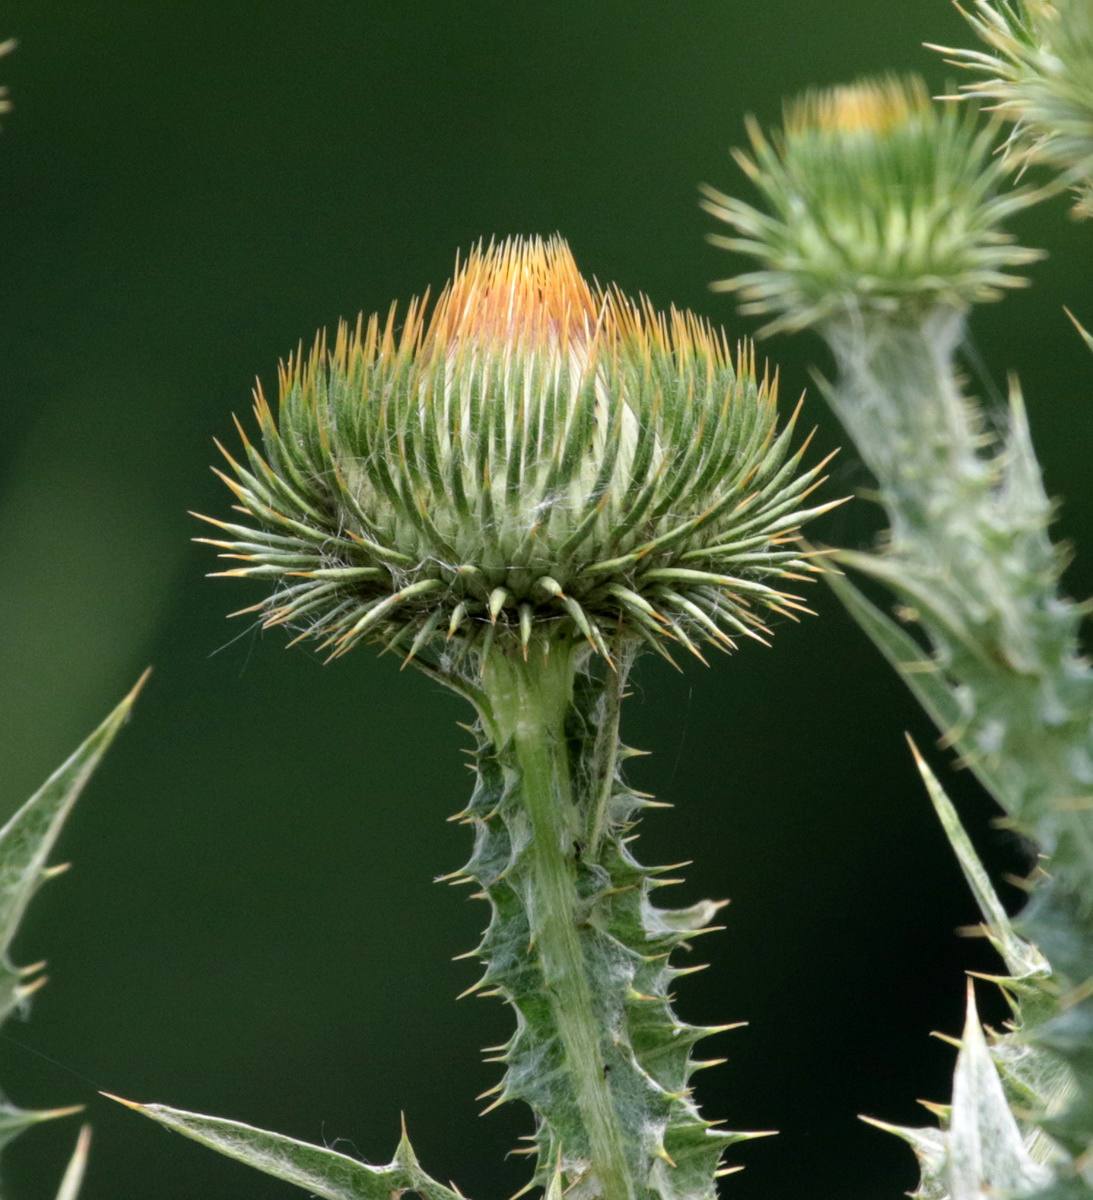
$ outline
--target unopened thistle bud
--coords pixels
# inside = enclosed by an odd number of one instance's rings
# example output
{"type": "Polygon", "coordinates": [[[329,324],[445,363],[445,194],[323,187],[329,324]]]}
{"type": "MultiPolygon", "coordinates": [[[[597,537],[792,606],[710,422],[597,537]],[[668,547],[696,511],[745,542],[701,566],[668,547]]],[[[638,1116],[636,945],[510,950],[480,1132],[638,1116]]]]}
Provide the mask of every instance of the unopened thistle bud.
{"type": "Polygon", "coordinates": [[[754,120],[748,121],[752,153],[735,152],[736,159],[764,197],[766,212],[707,187],[703,207],[735,229],[734,237],[711,236],[712,243],[758,258],[763,268],[713,285],[715,289],[740,291],[743,312],[775,315],[767,330],[805,328],[860,309],[917,317],[939,305],[961,310],[1026,281],[1007,272],[1040,256],[1037,252],[1016,246],[1000,222],[1029,201],[1024,191],[1000,192],[1007,169],[992,153],[993,129],[975,127],[975,112],[932,103],[921,80],[889,78],[807,93],[787,106],[783,129],[767,138],[754,120]]]}
{"type": "Polygon", "coordinates": [[[960,89],[965,93],[990,101],[993,107],[1014,125],[1008,148],[1022,158],[1045,162],[1063,170],[1066,179],[1080,185],[1080,213],[1089,216],[1091,180],[1093,176],[1093,0],[977,0],[964,15],[988,50],[984,51],[935,46],[955,64],[985,77],[960,89]]]}
{"type": "Polygon", "coordinates": [[[340,327],[331,347],[321,334],[309,355],[295,354],[281,368],[279,415],[275,418],[259,386],[255,410],[262,437],[261,452],[245,439],[246,463],[228,458],[235,478],[227,478],[248,524],[215,523],[229,536],[213,543],[247,564],[223,574],[272,580],[274,593],[254,607],[268,625],[288,624],[336,657],[364,640],[382,640],[410,655],[456,656],[503,639],[526,650],[531,638],[581,638],[606,657],[619,635],[694,648],[698,638],[729,648],[736,634],[763,637],[765,611],[788,612],[801,604],[779,584],[811,569],[791,543],[801,522],[821,509],[801,509],[820,468],[798,474],[802,451],[789,452],[793,421],[777,433],[774,380],[756,376],[753,353],[745,345],[733,358],[723,335],[687,312],[656,313],[649,304],[586,283],[562,239],[510,241],[473,250],[430,311],[416,300],[404,312],[340,327]]]}

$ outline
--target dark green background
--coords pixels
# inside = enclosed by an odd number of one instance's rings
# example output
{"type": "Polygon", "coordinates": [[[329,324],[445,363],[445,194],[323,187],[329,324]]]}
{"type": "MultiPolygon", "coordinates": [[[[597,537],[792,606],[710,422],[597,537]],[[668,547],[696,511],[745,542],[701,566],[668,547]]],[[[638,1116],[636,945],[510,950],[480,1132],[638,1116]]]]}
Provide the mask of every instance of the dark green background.
{"type": "MultiPolygon", "coordinates": [[[[751,331],[706,284],[743,266],[703,242],[713,223],[697,210],[697,182],[742,187],[727,154],[749,109],[775,120],[783,94],[889,68],[922,70],[939,90],[947,69],[919,43],[966,38],[948,0],[838,0],[427,3],[17,0],[0,10],[0,33],[22,43],[0,66],[16,105],[0,138],[0,672],[0,805],[9,812],[108,710],[147,662],[157,669],[133,719],[74,815],[60,851],[76,868],[39,897],[15,949],[20,962],[49,956],[53,978],[27,1023],[11,1022],[0,1039],[0,1081],[14,1100],[31,1106],[86,1101],[96,1130],[86,1200],[235,1200],[300,1195],[97,1099],[96,1089],[234,1117],[386,1161],[403,1111],[427,1168],[479,1200],[502,1200],[523,1182],[523,1161],[501,1159],[529,1119],[515,1108],[478,1120],[473,1096],[497,1080],[476,1047],[505,1038],[511,1019],[496,1001],[453,1001],[476,971],[448,957],[471,946],[486,910],[429,881],[467,856],[468,831],[443,821],[467,796],[462,707],[422,677],[363,651],[331,667],[223,618],[258,595],[245,585],[202,579],[216,564],[187,508],[226,514],[229,497],[208,471],[214,434],[232,440],[231,413],[246,414],[251,381],[319,326],[443,283],[457,251],[483,236],[563,231],[585,272],[751,331]]],[[[680,988],[680,1011],[695,1021],[751,1020],[710,1050],[731,1060],[700,1078],[704,1108],[738,1127],[784,1131],[738,1153],[749,1169],[725,1184],[740,1199],[894,1197],[916,1178],[909,1151],[855,1120],[856,1112],[924,1124],[915,1097],[945,1098],[952,1053],[928,1031],[959,1029],[964,969],[995,966],[984,944],[953,935],[976,916],[907,758],[903,729],[932,749],[931,729],[821,586],[818,619],[780,629],[776,646],[677,674],[646,662],[625,725],[630,742],[656,752],[633,770],[638,783],[678,807],[648,820],[641,848],[646,860],[696,859],[678,901],[731,895],[727,932],[701,945],[713,968],[680,988]]],[[[1061,201],[1025,219],[1021,235],[1051,249],[1030,290],[975,316],[971,385],[984,392],[1021,373],[1051,493],[1067,496],[1060,533],[1075,537],[1093,524],[1089,363],[1060,306],[1092,321],[1087,229],[1072,224],[1061,201]]],[[[52,1197],[75,1123],[30,1133],[7,1158],[11,1200],[52,1197]]],[[[996,868],[1020,871],[1023,855],[987,830],[991,807],[958,775],[951,786],[996,868]]],[[[806,386],[820,346],[808,337],[770,341],[788,403],[806,386]]],[[[842,544],[866,545],[877,521],[865,502],[839,510],[814,534],[842,544]]],[[[806,412],[823,452],[841,440],[813,389],[806,412]]],[[[867,482],[848,451],[838,459],[829,497],[867,482]]],[[[1069,577],[1077,594],[1093,588],[1088,561],[1069,577]]]]}

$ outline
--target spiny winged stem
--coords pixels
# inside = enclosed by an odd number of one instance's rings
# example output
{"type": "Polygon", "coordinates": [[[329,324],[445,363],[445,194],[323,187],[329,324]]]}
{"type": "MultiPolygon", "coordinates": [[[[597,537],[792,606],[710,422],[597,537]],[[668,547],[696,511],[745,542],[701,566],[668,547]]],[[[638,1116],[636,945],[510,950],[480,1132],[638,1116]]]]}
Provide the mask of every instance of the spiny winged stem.
{"type": "MultiPolygon", "coordinates": [[[[1093,1157],[1093,694],[1093,673],[1079,650],[1080,623],[1085,611],[1059,594],[1062,561],[1047,532],[1051,515],[1019,393],[1014,387],[1006,414],[989,414],[961,391],[956,361],[967,308],[1021,282],[1003,270],[1035,258],[1000,229],[1000,218],[1037,198],[1027,190],[1003,191],[1005,163],[990,153],[995,130],[931,105],[921,85],[887,79],[809,96],[790,109],[785,130],[771,140],[753,133],[754,159],[742,158],[771,212],[716,195],[709,207],[743,235],[727,242],[756,256],[763,268],[743,277],[741,291],[753,310],[772,313],[780,327],[814,326],[827,338],[839,366],[827,396],[876,481],[891,531],[880,553],[837,556],[895,591],[903,620],[918,623],[928,652],[844,580],[833,584],[872,637],[901,670],[951,743],[1007,812],[1010,826],[1034,841],[1045,856],[1019,927],[1051,964],[1005,986],[1014,1000],[1023,1043],[1058,1056],[1074,1076],[1051,1089],[1055,1101],[1025,1093],[1014,1113],[1050,1134],[1050,1144],[1026,1124],[1028,1143],[1052,1158],[1051,1200],[1093,1195],[1088,1166],[1093,1157]]],[[[953,1196],[960,1152],[955,1121],[949,1148],[953,1196]]],[[[988,1156],[974,1187],[993,1190],[988,1156]]],[[[1024,1183],[1042,1177],[1029,1166],[1024,1183]]]]}
{"type": "MultiPolygon", "coordinates": [[[[1093,1078],[1087,1049],[1093,1012],[1088,985],[1093,968],[1093,679],[1078,645],[1082,609],[1058,596],[1059,557],[1046,532],[1051,510],[1031,446],[1020,397],[1014,393],[1002,444],[985,433],[983,417],[960,394],[954,352],[963,324],[959,314],[938,312],[919,325],[846,321],[823,328],[839,364],[839,376],[828,397],[873,472],[891,524],[891,540],[883,555],[842,555],[843,561],[890,586],[903,603],[903,617],[917,621],[929,639],[934,661],[919,664],[936,675],[956,704],[942,731],[1003,807],[1013,828],[1033,839],[1045,857],[1018,928],[1044,953],[1053,970],[1014,986],[1002,981],[1014,1000],[1020,1039],[999,1044],[1002,1071],[1020,1043],[1059,1051],[1075,1077],[1054,1077],[1051,1089],[1016,1098],[1015,1110],[1024,1117],[1031,1113],[1055,1140],[1045,1143],[1034,1126],[1026,1138],[1038,1154],[1059,1162],[1059,1176],[1044,1197],[1085,1196],[1092,1191],[1077,1175],[1093,1140],[1086,1098],[1093,1095],[1093,1078]]],[[[1048,1063],[1035,1065],[1036,1076],[1053,1077],[1048,1063]]]]}
{"type": "Polygon", "coordinates": [[[580,894],[578,877],[582,847],[591,849],[602,787],[588,797],[574,796],[565,724],[573,693],[574,654],[559,649],[551,659],[544,646],[536,645],[528,661],[494,650],[484,662],[482,685],[490,704],[486,725],[494,744],[510,755],[517,771],[517,802],[530,827],[527,847],[528,947],[539,958],[543,996],[551,1010],[570,1086],[567,1090],[586,1134],[586,1146],[559,1144],[562,1162],[586,1151],[588,1173],[597,1179],[605,1200],[627,1200],[639,1193],[613,1095],[595,991],[603,988],[591,979],[580,929],[590,922],[593,899],[580,894]]]}
{"type": "Polygon", "coordinates": [[[625,788],[616,772],[619,700],[634,646],[621,645],[615,667],[589,673],[586,648],[536,640],[526,661],[519,653],[493,648],[483,663],[481,782],[466,816],[478,826],[476,852],[465,870],[479,881],[493,904],[494,918],[479,950],[488,965],[479,986],[496,988],[519,1013],[519,1028],[501,1056],[509,1068],[497,1099],[524,1098],[538,1114],[536,1181],[546,1184],[559,1168],[568,1193],[616,1200],[710,1195],[723,1148],[748,1135],[717,1132],[699,1116],[689,1093],[690,1047],[710,1030],[679,1023],[670,1010],[668,987],[681,971],[668,965],[671,950],[706,927],[718,906],[708,901],[678,913],[653,907],[649,897],[660,873],[640,866],[625,846],[642,799],[625,788]]]}
{"type": "Polygon", "coordinates": [[[986,455],[985,419],[961,396],[953,353],[963,329],[961,315],[940,311],[918,325],[861,321],[831,322],[823,328],[839,364],[839,377],[828,397],[876,477],[891,524],[891,540],[884,555],[846,559],[894,587],[934,642],[939,671],[951,678],[963,706],[960,724],[946,731],[988,782],[1021,831],[1034,837],[1051,859],[1057,886],[1071,892],[1080,909],[1093,907],[1093,827],[1090,804],[1078,802],[1093,789],[1093,678],[1079,652],[1080,608],[1058,597],[1059,556],[1046,532],[1052,506],[1044,494],[1019,398],[1012,398],[1005,442],[986,455]]]}

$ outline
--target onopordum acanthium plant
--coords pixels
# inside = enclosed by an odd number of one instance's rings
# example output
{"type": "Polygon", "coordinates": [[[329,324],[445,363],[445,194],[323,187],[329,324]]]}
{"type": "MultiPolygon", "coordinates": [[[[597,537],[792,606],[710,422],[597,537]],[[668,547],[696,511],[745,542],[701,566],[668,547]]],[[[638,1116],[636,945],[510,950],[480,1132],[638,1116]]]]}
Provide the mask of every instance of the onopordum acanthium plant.
{"type": "MultiPolygon", "coordinates": [[[[768,136],[753,128],[752,154],[738,157],[762,196],[759,206],[708,191],[708,209],[735,230],[721,244],[757,258],[760,267],[731,282],[751,311],[769,314],[778,329],[816,327],[831,347],[839,370],[826,395],[871,473],[890,528],[876,553],[841,553],[836,560],[894,592],[900,625],[846,579],[830,578],[851,613],[904,676],[945,737],[1004,810],[1006,824],[1038,848],[1042,860],[1026,883],[1032,899],[1013,923],[984,879],[934,776],[925,777],[983,908],[988,931],[1011,973],[998,979],[1014,1009],[1013,1026],[986,1048],[972,1002],[944,1130],[901,1130],[921,1156],[923,1198],[1035,1195],[1042,1200],[1078,1200],[1093,1194],[1093,671],[1081,651],[1082,607],[1060,594],[1063,560],[1047,533],[1053,507],[1045,494],[1020,391],[1013,384],[1007,411],[992,414],[965,392],[957,363],[968,309],[1019,282],[1009,271],[1035,257],[1002,229],[1000,220],[1038,197],[1029,187],[1007,190],[1008,159],[991,153],[999,125],[976,128],[973,111],[938,107],[914,81],[882,80],[808,96],[788,109],[785,129],[768,136]]],[[[960,57],[1001,77],[974,89],[999,101],[1037,156],[1080,172],[1090,164],[1078,131],[1093,129],[1093,95],[1076,53],[1093,45],[1090,0],[1022,0],[1020,6],[979,0],[974,21],[1001,59],[970,51],[960,57]]]]}
{"type": "MultiPolygon", "coordinates": [[[[672,952],[712,926],[716,902],[671,911],[653,903],[663,871],[639,864],[630,848],[635,820],[648,801],[623,783],[618,725],[628,672],[637,650],[733,649],[740,638],[766,640],[766,613],[789,615],[805,606],[795,587],[816,569],[795,541],[802,523],[828,506],[808,506],[823,464],[802,469],[803,448],[791,450],[794,420],[777,430],[775,381],[757,374],[749,347],[731,353],[724,336],[687,312],[656,313],[649,304],[586,284],[564,242],[511,240],[471,251],[431,311],[415,301],[401,318],[373,319],[292,357],[281,372],[279,414],[257,393],[258,449],[244,437],[245,459],[227,459],[243,523],[217,521],[216,545],[239,564],[223,574],[273,582],[273,591],[249,609],[267,626],[286,625],[334,657],[365,641],[384,645],[470,700],[478,716],[477,786],[463,817],[475,830],[474,852],[463,870],[490,900],[493,915],[478,950],[486,967],[477,989],[495,991],[515,1010],[516,1032],[496,1056],[505,1069],[493,1103],[522,1099],[534,1112],[532,1185],[579,1200],[712,1197],[726,1147],[755,1134],[725,1131],[700,1115],[690,1089],[694,1045],[715,1030],[685,1024],[672,1011],[671,983],[688,970],[673,963],[672,952]]],[[[325,1197],[384,1197],[409,1189],[438,1200],[454,1194],[424,1174],[405,1138],[392,1164],[379,1168],[236,1123],[154,1106],[136,1106],[165,1124],[325,1197]]]]}

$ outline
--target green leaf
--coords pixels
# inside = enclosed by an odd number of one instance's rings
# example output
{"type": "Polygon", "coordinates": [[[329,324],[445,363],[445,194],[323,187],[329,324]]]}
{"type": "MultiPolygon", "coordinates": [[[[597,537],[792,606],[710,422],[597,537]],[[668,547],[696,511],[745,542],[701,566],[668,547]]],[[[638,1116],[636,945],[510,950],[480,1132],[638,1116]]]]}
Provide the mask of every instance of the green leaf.
{"type": "Polygon", "coordinates": [[[48,868],[46,862],[65,821],[82,790],[129,713],[133,703],[147,676],[147,671],[132,690],[107,718],[76,751],[12,817],[0,831],[0,1023],[19,1003],[46,981],[38,973],[45,963],[23,968],[14,967],[9,960],[8,951],[29,902],[41,884],[64,868],[48,868]]]}
{"type": "MultiPolygon", "coordinates": [[[[126,717],[147,676],[146,671],[133,689],[94,732],[0,830],[0,1023],[47,980],[40,974],[44,961],[22,968],[13,966],[7,954],[26,908],[41,883],[65,868],[48,868],[46,862],[68,814],[126,717]]],[[[81,1111],[82,1105],[44,1110],[25,1110],[4,1102],[0,1103],[0,1150],[26,1129],[41,1122],[81,1111]]],[[[81,1181],[87,1150],[87,1137],[82,1134],[58,1195],[58,1200],[74,1200],[81,1181]]]]}
{"type": "Polygon", "coordinates": [[[1050,977],[1052,971],[1047,961],[1037,948],[1017,934],[952,804],[939,781],[908,735],[909,744],[933,805],[967,882],[983,915],[987,936],[1004,961],[1011,976],[1018,980],[1050,977]]]}
{"type": "Polygon", "coordinates": [[[302,1188],[325,1200],[391,1200],[392,1196],[409,1190],[428,1200],[463,1200],[462,1194],[435,1181],[423,1171],[404,1131],[392,1163],[378,1167],[363,1163],[335,1151],[230,1120],[202,1115],[156,1104],[142,1105],[103,1093],[169,1128],[221,1153],[302,1188]]]}

